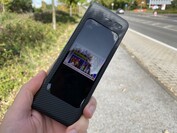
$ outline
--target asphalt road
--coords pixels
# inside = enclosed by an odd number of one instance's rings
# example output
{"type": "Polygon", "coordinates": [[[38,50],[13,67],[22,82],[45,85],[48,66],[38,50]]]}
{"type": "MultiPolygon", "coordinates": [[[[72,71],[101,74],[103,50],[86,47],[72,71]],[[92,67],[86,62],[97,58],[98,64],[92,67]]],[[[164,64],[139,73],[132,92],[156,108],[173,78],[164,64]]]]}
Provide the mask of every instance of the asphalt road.
{"type": "Polygon", "coordinates": [[[123,15],[120,15],[124,18],[129,22],[130,26],[130,28],[139,32],[150,37],[162,42],[175,48],[177,48],[177,16],[172,17],[159,15],[155,16],[151,15],[153,14],[141,13],[130,13],[128,12],[123,15]]]}

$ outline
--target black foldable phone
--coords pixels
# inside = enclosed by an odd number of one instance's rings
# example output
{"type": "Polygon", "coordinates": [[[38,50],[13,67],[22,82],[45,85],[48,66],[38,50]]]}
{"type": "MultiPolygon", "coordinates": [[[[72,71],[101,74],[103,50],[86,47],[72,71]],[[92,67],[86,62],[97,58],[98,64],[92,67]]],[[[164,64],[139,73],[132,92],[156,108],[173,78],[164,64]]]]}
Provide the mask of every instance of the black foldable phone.
{"type": "Polygon", "coordinates": [[[128,23],[123,19],[116,14],[102,6],[96,3],[92,3],[86,12],[84,16],[58,58],[43,83],[40,89],[35,96],[32,106],[33,108],[46,115],[67,126],[71,125],[79,119],[83,112],[84,107],[85,107],[93,93],[97,85],[110,61],[113,55],[118,47],[128,28],[128,23]]]}

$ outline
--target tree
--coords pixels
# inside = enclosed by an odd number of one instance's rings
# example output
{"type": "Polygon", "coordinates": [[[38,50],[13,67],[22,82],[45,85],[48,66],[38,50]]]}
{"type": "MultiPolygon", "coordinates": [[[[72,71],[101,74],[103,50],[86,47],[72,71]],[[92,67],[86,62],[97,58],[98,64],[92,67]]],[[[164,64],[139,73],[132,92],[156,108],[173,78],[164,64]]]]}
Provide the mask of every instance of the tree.
{"type": "Polygon", "coordinates": [[[129,3],[125,0],[115,0],[113,1],[114,5],[114,9],[116,9],[120,8],[124,9],[126,4],[129,3]]]}
{"type": "Polygon", "coordinates": [[[54,0],[52,0],[52,17],[53,29],[56,30],[56,18],[55,5],[54,0]]]}
{"type": "Polygon", "coordinates": [[[133,1],[135,2],[130,3],[130,9],[133,10],[137,8],[138,8],[138,4],[137,1],[133,1]]]}
{"type": "Polygon", "coordinates": [[[9,0],[0,0],[0,5],[2,5],[2,9],[4,13],[5,11],[5,6],[9,4],[11,1],[9,0]]]}
{"type": "Polygon", "coordinates": [[[32,5],[32,0],[12,0],[9,4],[9,8],[12,12],[16,12],[20,13],[25,12],[31,12],[33,10],[32,5]]]}
{"type": "Polygon", "coordinates": [[[177,9],[177,0],[173,0],[172,3],[171,7],[172,5],[172,8],[177,9]]]}
{"type": "Polygon", "coordinates": [[[111,4],[112,4],[114,0],[100,0],[100,3],[104,6],[109,7],[107,8],[111,8],[111,4]]]}
{"type": "Polygon", "coordinates": [[[69,6],[70,10],[70,16],[72,16],[72,7],[73,5],[77,5],[78,2],[82,3],[86,1],[87,0],[60,0],[60,2],[64,2],[65,3],[69,6]]]}
{"type": "Polygon", "coordinates": [[[43,11],[46,10],[47,6],[46,2],[43,0],[42,1],[42,7],[41,7],[43,11]]]}

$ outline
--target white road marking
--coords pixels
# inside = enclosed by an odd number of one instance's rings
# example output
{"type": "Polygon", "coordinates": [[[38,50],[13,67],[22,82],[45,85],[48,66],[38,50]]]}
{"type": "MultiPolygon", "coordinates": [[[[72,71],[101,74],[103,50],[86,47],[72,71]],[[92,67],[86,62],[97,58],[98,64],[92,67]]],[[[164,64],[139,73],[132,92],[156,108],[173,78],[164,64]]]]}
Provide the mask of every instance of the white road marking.
{"type": "Polygon", "coordinates": [[[169,25],[162,23],[150,21],[145,20],[141,19],[134,18],[128,17],[126,17],[127,19],[128,20],[136,22],[145,24],[150,25],[156,27],[162,28],[177,32],[177,26],[171,25],[169,25]]]}
{"type": "Polygon", "coordinates": [[[141,33],[129,28],[129,31],[131,31],[141,36],[151,40],[159,44],[171,49],[176,51],[177,53],[177,49],[169,45],[155,39],[145,35],[141,33]]]}

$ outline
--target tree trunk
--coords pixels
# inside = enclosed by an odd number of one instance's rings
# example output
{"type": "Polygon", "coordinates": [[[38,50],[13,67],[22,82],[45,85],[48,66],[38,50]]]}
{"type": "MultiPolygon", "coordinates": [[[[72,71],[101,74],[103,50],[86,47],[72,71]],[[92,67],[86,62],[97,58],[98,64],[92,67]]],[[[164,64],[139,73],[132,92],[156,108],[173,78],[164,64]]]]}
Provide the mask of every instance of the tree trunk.
{"type": "Polygon", "coordinates": [[[56,30],[56,18],[55,5],[54,0],[52,0],[52,17],[53,29],[56,30]]]}
{"type": "Polygon", "coordinates": [[[70,17],[72,17],[72,5],[70,5],[70,17]]]}
{"type": "Polygon", "coordinates": [[[2,6],[3,14],[5,11],[5,6],[3,1],[2,6]]]}

